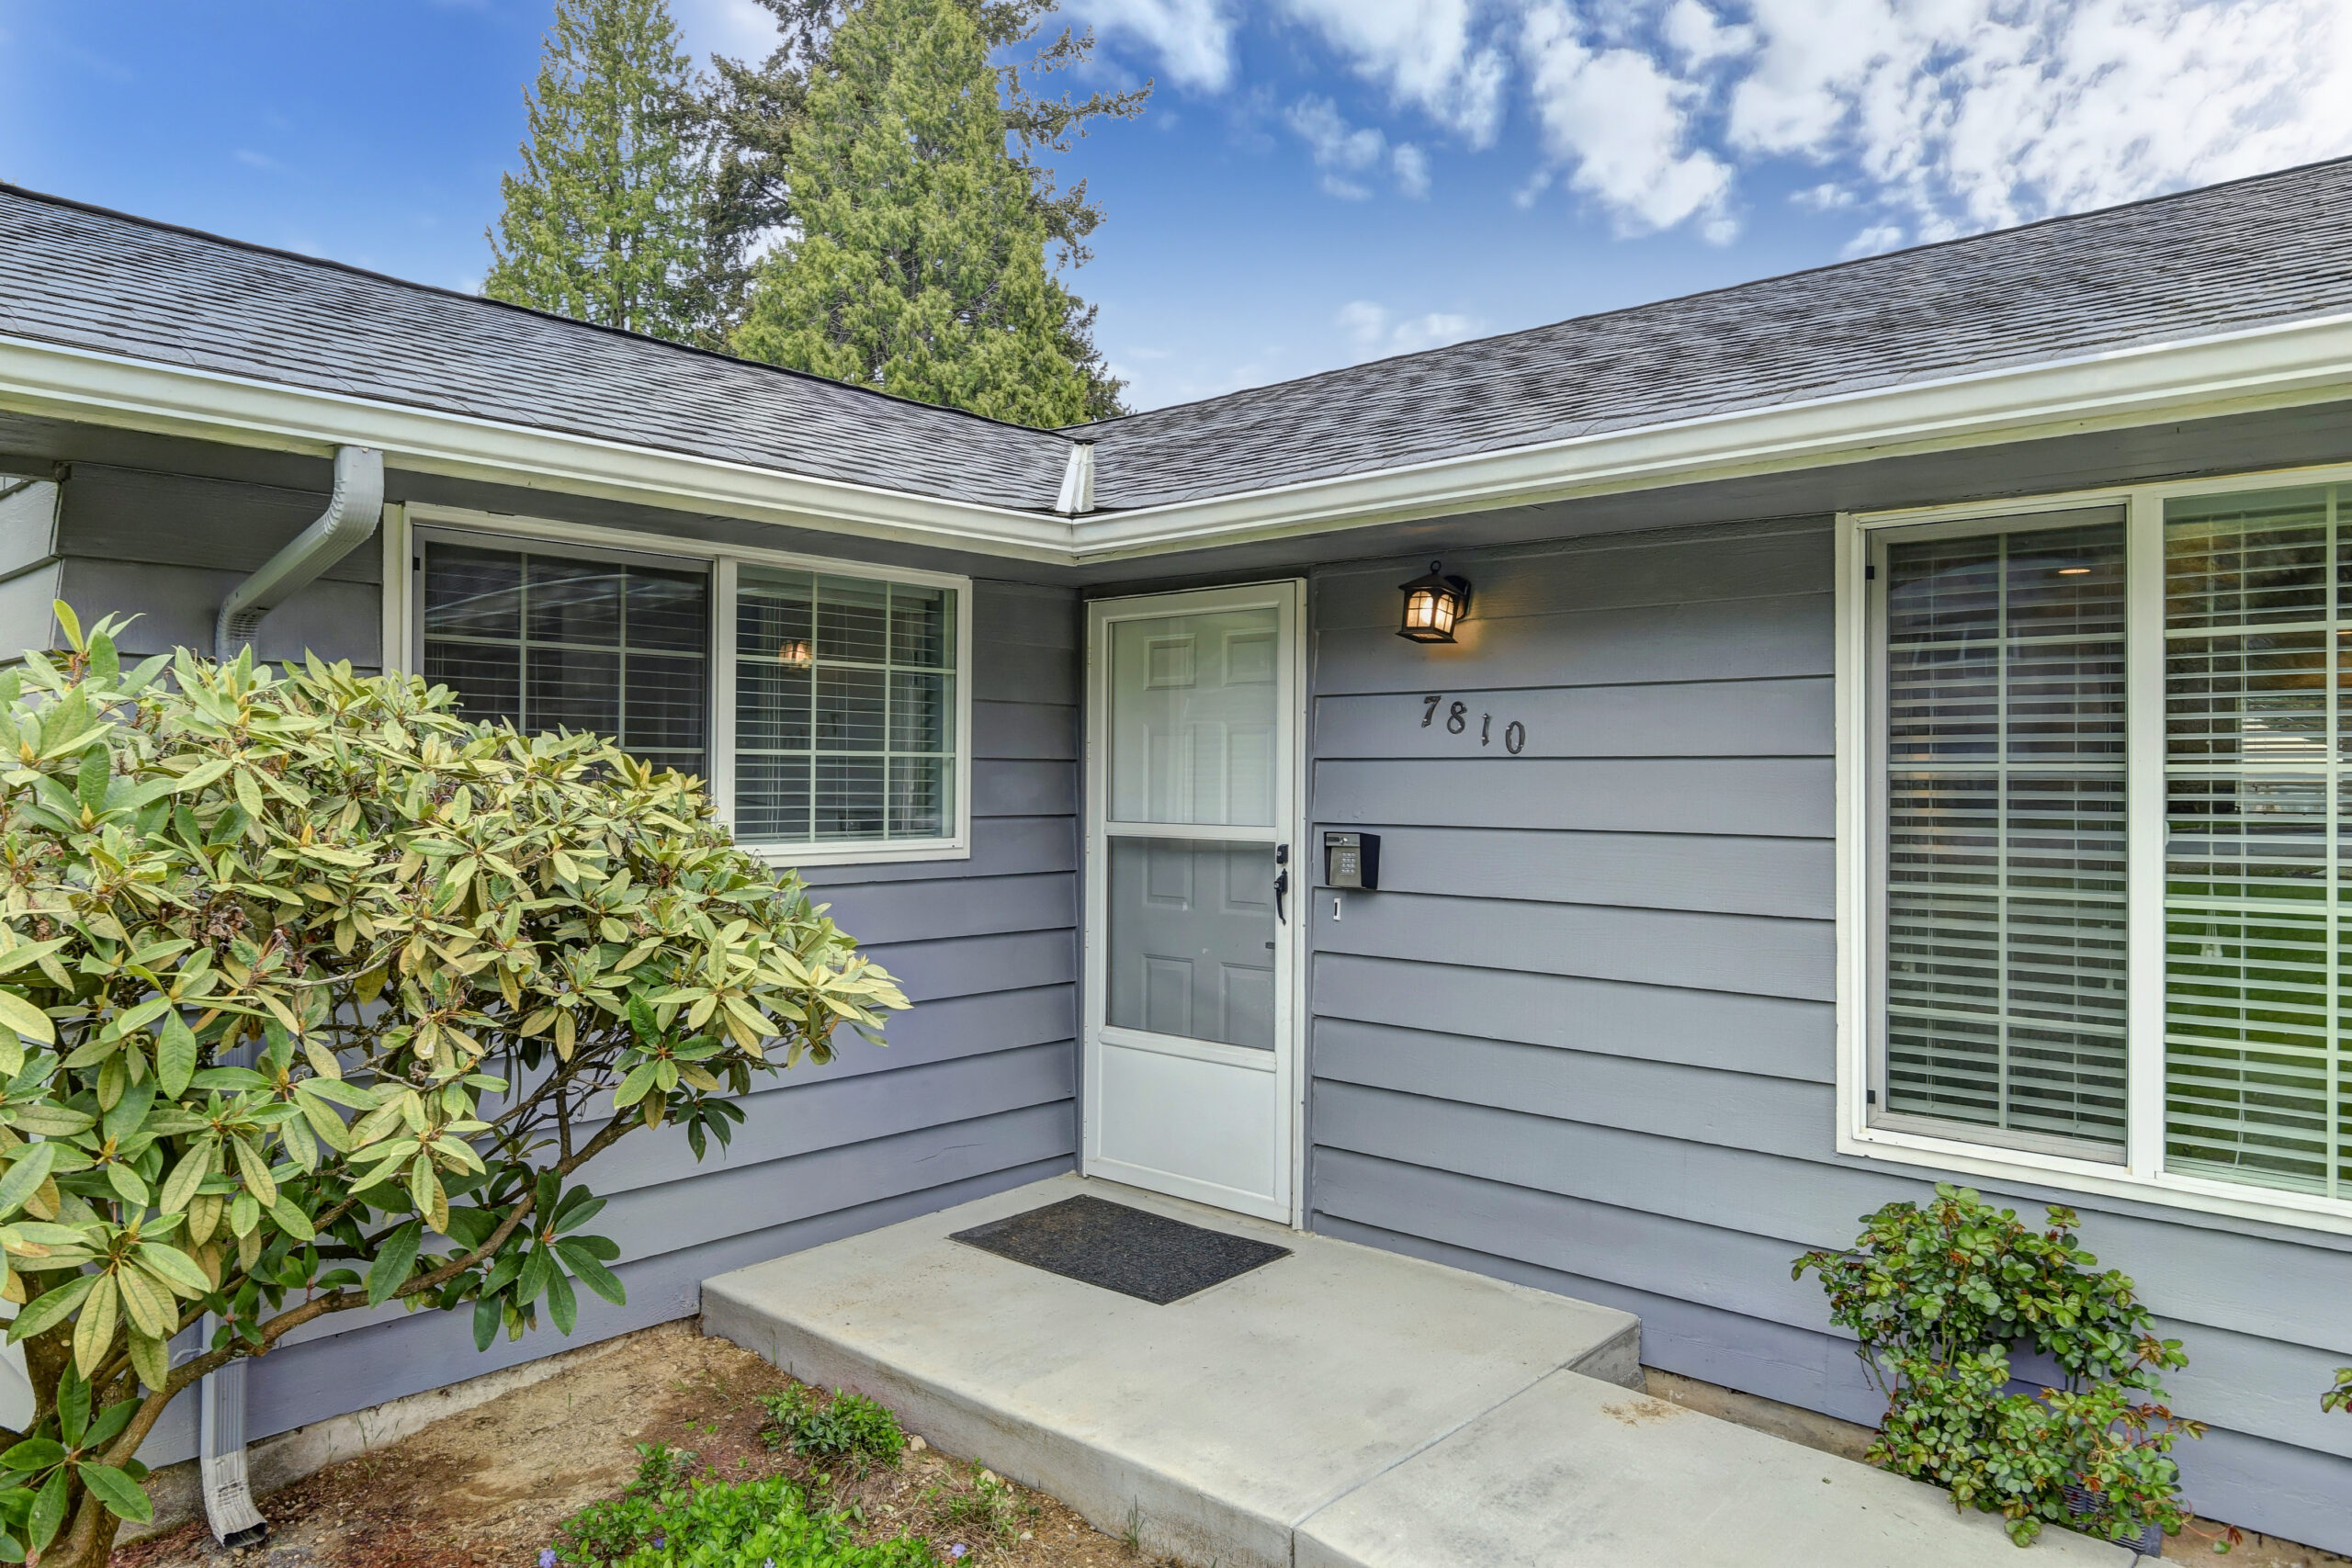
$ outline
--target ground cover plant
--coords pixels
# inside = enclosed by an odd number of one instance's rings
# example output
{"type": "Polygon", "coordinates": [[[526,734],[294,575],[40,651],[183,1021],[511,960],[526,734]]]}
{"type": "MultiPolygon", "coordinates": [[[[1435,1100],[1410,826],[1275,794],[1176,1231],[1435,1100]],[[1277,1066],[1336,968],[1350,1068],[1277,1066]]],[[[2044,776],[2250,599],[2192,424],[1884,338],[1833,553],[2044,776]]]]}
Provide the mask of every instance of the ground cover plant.
{"type": "Polygon", "coordinates": [[[1889,1409],[1867,1458],[1896,1472],[1947,1487],[1958,1506],[2001,1513],[2018,1545],[2030,1544],[2046,1522],[2119,1540],[2135,1540],[2153,1526],[2177,1536],[2188,1519],[2171,1449],[2204,1428],[2169,1410],[2157,1374],[2187,1365],[2179,1341],[2159,1339],[2130,1279],[2076,1246],[2075,1213],[2053,1205],[2040,1233],[1967,1190],[1939,1183],[1932,1203],[1892,1202],[1871,1215],[1849,1250],[1811,1252],[1795,1261],[1792,1277],[1816,1271],[1830,1300],[1832,1321],[1858,1336],[1860,1358],[1889,1409]],[[2013,1392],[2011,1355],[2025,1347],[2044,1354],[2058,1371],[2054,1387],[2013,1392]]]}
{"type": "Polygon", "coordinates": [[[831,1055],[839,1024],[870,1028],[905,999],[802,891],[732,844],[695,781],[650,769],[594,736],[530,737],[460,718],[447,690],[311,663],[283,674],[180,654],[122,669],[108,622],[87,635],[61,604],[70,656],[28,655],[0,680],[19,747],[0,777],[0,1293],[20,1305],[9,1338],[24,1346],[36,1409],[26,1431],[0,1433],[0,1560],[98,1568],[122,1520],[148,1516],[136,1450],[169,1403],[208,1372],[329,1314],[384,1303],[471,1312],[478,1345],[546,1323],[570,1333],[583,1289],[619,1303],[618,1245],[592,1229],[603,1204],[578,1174],[622,1136],[667,1126],[695,1158],[728,1137],[755,1075],[831,1055]],[[166,1344],[207,1311],[221,1323],[210,1342],[176,1366],[166,1344]]]}

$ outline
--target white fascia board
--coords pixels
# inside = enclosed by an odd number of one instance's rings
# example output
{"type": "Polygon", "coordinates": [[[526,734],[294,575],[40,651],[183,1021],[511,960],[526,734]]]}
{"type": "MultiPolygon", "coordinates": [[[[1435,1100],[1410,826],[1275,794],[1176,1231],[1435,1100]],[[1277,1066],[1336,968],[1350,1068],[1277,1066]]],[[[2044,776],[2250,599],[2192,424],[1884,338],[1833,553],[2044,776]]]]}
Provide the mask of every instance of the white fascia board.
{"type": "Polygon", "coordinates": [[[1066,517],[944,500],[321,391],[0,336],[0,409],[326,456],[344,444],[377,445],[401,468],[1067,566],[1150,556],[1516,505],[1640,491],[1912,454],[2352,398],[2352,313],[2030,366],[1990,370],[1169,505],[1066,517]]]}
{"type": "Polygon", "coordinates": [[[2352,314],[2175,343],[2117,350],[2071,360],[1992,370],[1564,440],[1204,501],[1093,515],[1079,527],[1079,557],[1091,562],[1586,496],[1604,495],[1885,457],[2352,397],[2352,314]]]}
{"type": "Polygon", "coordinates": [[[0,336],[0,409],[246,446],[329,455],[343,444],[375,446],[396,468],[509,485],[518,484],[676,510],[695,511],[845,534],[1066,564],[1072,558],[1071,526],[1067,518],[919,496],[878,487],[793,475],[764,468],[120,356],[0,336]]]}

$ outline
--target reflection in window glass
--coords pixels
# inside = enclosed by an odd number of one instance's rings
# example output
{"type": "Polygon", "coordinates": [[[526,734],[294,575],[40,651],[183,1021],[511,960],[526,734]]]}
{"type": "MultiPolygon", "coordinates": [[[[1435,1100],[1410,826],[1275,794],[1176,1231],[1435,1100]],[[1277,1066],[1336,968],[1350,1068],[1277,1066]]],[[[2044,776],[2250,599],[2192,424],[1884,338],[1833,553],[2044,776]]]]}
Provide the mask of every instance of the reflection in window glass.
{"type": "Polygon", "coordinates": [[[745,566],[740,571],[735,615],[736,829],[746,842],[788,843],[942,838],[952,831],[956,630],[952,592],[935,588],[745,566]]]}
{"type": "Polygon", "coordinates": [[[497,549],[426,540],[424,552],[424,662],[426,680],[453,689],[468,719],[510,722],[526,734],[568,729],[603,733],[644,760],[699,775],[707,770],[707,573],[511,549],[497,549]]]}

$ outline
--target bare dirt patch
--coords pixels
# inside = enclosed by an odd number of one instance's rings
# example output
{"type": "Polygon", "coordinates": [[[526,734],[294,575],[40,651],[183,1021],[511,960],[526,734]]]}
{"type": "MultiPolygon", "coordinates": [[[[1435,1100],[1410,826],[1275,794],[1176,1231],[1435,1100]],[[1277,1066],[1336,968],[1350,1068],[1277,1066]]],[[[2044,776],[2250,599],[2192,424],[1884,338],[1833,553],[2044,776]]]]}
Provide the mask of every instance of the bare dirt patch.
{"type": "Polygon", "coordinates": [[[924,1533],[943,1551],[962,1544],[970,1568],[1132,1568],[1145,1561],[1046,1495],[1012,1486],[992,1511],[983,1500],[1001,1484],[963,1461],[927,1448],[908,1453],[897,1467],[837,1465],[827,1471],[771,1449],[761,1434],[768,1417],[759,1400],[791,1382],[757,1356],[723,1340],[702,1337],[690,1321],[628,1336],[575,1360],[551,1377],[435,1423],[386,1448],[327,1468],[262,1500],[273,1531],[266,1543],[233,1551],[217,1546],[199,1521],[117,1550],[113,1568],[532,1568],[561,1521],[590,1503],[618,1495],[637,1472],[639,1443],[691,1450],[704,1474],[731,1481],[790,1473],[814,1498],[864,1510],[865,1536],[924,1533]]]}

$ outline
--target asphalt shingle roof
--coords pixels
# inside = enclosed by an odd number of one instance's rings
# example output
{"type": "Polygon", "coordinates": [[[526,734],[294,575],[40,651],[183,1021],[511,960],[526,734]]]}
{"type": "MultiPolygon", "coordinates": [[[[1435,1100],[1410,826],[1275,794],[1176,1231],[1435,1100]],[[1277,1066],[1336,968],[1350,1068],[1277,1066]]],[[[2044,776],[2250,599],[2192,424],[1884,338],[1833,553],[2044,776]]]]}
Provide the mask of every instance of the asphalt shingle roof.
{"type": "Polygon", "coordinates": [[[1067,438],[477,298],[112,213],[0,185],[0,333],[268,381],[941,498],[1021,508],[1051,509],[1069,458],[1067,438]]]}
{"type": "Polygon", "coordinates": [[[1370,470],[2040,361],[2352,310],[2352,160],[2343,160],[1410,355],[1100,423],[1074,433],[1096,442],[1097,495],[1108,505],[1136,507],[1370,470]]]}
{"type": "Polygon", "coordinates": [[[935,497],[1042,512],[1054,506],[1072,436],[1095,443],[1097,506],[1111,510],[1197,499],[2216,333],[2352,310],[2352,160],[2344,160],[1429,351],[1057,433],[1031,430],[0,186],[0,333],[935,497]]]}

